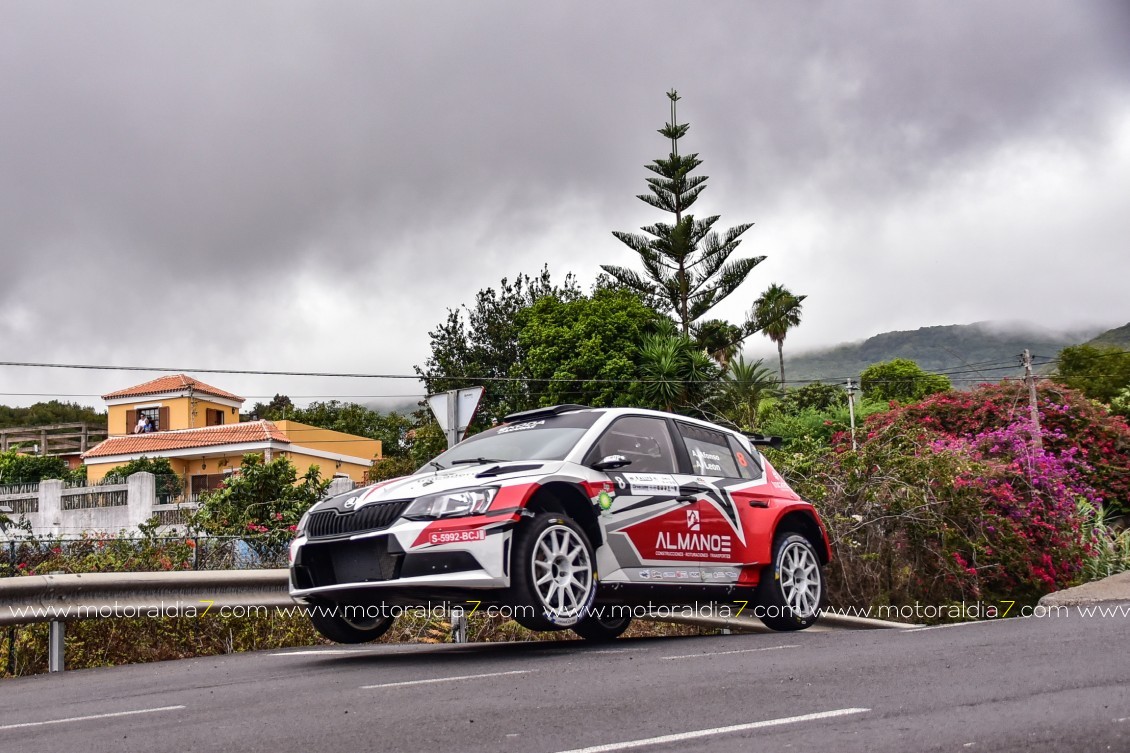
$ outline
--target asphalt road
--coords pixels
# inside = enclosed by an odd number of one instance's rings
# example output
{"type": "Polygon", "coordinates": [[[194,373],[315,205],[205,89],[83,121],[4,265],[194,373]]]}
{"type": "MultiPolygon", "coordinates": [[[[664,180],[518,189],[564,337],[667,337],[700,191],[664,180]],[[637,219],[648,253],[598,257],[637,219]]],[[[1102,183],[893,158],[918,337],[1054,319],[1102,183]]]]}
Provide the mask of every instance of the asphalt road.
{"type": "Polygon", "coordinates": [[[1019,619],[919,630],[756,634],[697,638],[624,640],[602,646],[578,643],[370,646],[277,651],[46,675],[0,682],[0,751],[90,753],[98,751],[428,751],[731,751],[1130,751],[1130,655],[1125,649],[1130,617],[1074,617],[1019,619]]]}

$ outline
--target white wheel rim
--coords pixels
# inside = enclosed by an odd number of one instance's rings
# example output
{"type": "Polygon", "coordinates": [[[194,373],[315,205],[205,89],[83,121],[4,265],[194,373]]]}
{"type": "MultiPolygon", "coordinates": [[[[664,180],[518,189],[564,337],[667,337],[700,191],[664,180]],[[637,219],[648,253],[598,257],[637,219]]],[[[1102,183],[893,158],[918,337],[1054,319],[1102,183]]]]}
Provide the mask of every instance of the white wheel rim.
{"type": "Polygon", "coordinates": [[[566,526],[556,525],[545,530],[534,543],[532,560],[534,587],[543,606],[557,617],[571,617],[581,612],[587,603],[593,587],[592,564],[587,546],[576,532],[566,526]]]}
{"type": "Polygon", "coordinates": [[[811,548],[803,543],[794,541],[786,545],[782,553],[780,569],[781,590],[787,605],[798,618],[807,619],[815,615],[820,603],[821,587],[819,564],[811,548]]]}

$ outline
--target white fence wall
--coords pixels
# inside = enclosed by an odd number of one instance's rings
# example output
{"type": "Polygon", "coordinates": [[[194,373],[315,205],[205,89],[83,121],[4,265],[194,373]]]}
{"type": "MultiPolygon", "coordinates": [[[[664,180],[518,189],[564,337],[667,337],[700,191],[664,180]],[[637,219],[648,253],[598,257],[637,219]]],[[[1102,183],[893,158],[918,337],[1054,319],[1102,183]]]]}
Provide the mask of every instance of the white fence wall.
{"type": "MultiPolygon", "coordinates": [[[[196,505],[191,503],[171,504],[157,504],[156,478],[152,473],[142,472],[130,476],[124,484],[68,488],[60,480],[46,480],[39,483],[38,489],[0,495],[0,510],[10,509],[7,515],[14,523],[26,518],[35,536],[76,536],[85,533],[105,533],[136,532],[141,524],[156,516],[169,533],[183,531],[185,517],[196,505]]],[[[348,479],[334,478],[327,493],[333,495],[351,490],[354,484],[348,479]]]]}
{"type": "Polygon", "coordinates": [[[68,488],[59,480],[41,480],[37,492],[0,495],[0,507],[13,510],[6,515],[15,523],[25,520],[30,524],[32,533],[38,536],[67,536],[88,533],[105,533],[136,532],[140,525],[156,514],[165,522],[172,523],[179,522],[179,513],[172,515],[168,513],[180,510],[180,505],[157,505],[155,475],[142,472],[130,476],[124,484],[68,488]]]}

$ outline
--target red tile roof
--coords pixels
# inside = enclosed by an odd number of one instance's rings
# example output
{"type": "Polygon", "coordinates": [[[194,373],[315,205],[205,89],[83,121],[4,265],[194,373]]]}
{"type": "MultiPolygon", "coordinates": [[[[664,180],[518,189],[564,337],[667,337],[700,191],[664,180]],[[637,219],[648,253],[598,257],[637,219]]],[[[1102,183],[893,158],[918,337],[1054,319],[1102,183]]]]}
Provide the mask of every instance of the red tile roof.
{"type": "Polygon", "coordinates": [[[184,374],[177,374],[160,377],[145,383],[106,394],[101,397],[105,400],[128,397],[140,397],[171,392],[185,391],[191,389],[197,393],[243,402],[244,398],[204,383],[184,374]]]}
{"type": "Polygon", "coordinates": [[[289,444],[291,440],[271,421],[257,421],[192,429],[136,434],[109,438],[83,454],[83,458],[138,454],[157,455],[167,451],[231,444],[260,443],[269,440],[289,444]]]}

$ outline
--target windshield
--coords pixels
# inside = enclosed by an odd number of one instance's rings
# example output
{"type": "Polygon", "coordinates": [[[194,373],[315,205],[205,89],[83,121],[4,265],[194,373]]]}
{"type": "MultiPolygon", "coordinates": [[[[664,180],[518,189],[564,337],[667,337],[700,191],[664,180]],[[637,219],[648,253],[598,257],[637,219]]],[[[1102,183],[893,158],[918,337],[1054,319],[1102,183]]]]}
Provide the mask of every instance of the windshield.
{"type": "Polygon", "coordinates": [[[498,426],[470,437],[437,457],[430,463],[424,466],[420,471],[434,471],[436,463],[445,469],[462,462],[483,462],[537,460],[562,460],[568,454],[601,414],[597,412],[584,411],[498,426]]]}

